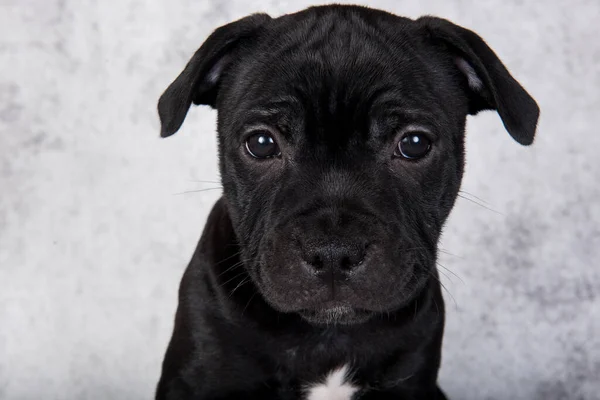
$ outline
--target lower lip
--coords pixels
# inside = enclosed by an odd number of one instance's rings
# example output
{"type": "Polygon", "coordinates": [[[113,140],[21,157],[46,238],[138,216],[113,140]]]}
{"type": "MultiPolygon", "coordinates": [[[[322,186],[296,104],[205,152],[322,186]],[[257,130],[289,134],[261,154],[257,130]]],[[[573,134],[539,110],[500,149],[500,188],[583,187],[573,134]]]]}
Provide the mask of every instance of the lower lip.
{"type": "Polygon", "coordinates": [[[346,303],[333,301],[328,301],[330,302],[325,302],[317,305],[315,308],[316,311],[335,312],[350,312],[354,309],[352,307],[346,303]]]}
{"type": "Polygon", "coordinates": [[[351,324],[365,322],[370,318],[371,314],[369,313],[354,309],[348,306],[342,306],[339,305],[335,306],[313,310],[303,313],[299,313],[310,322],[332,324],[330,323],[351,324]]]}

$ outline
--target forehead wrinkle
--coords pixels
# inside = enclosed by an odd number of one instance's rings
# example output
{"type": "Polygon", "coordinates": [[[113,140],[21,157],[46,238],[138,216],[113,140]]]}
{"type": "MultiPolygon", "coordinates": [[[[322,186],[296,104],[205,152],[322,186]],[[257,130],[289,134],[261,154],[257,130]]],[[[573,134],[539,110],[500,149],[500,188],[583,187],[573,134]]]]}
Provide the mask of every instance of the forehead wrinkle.
{"type": "MultiPolygon", "coordinates": [[[[406,39],[406,29],[392,33],[378,27],[371,21],[366,21],[352,13],[348,19],[336,19],[336,24],[320,23],[319,19],[302,21],[296,25],[298,32],[279,32],[279,28],[272,30],[270,37],[265,43],[270,43],[277,37],[284,39],[268,50],[255,67],[262,73],[244,81],[251,83],[244,91],[250,98],[252,93],[269,92],[290,93],[263,104],[251,104],[249,112],[258,118],[275,119],[291,118],[293,114],[302,119],[308,139],[319,139],[328,142],[340,138],[343,143],[360,133],[368,135],[374,91],[393,81],[394,93],[386,94],[398,101],[407,96],[413,96],[415,92],[410,86],[423,86],[422,79],[427,70],[420,65],[423,61],[413,54],[416,50],[406,39]],[[343,50],[338,46],[330,46],[337,43],[345,43],[352,48],[343,50]],[[326,41],[318,51],[312,47],[319,41],[326,41]],[[321,35],[324,29],[331,35],[321,35]],[[381,31],[386,35],[374,34],[381,31]]],[[[419,99],[406,99],[413,108],[419,99]]],[[[411,114],[412,120],[419,117],[411,114]]]]}
{"type": "MultiPolygon", "coordinates": [[[[398,81],[408,80],[421,70],[414,65],[414,49],[406,45],[405,40],[400,40],[403,32],[381,35],[374,34],[386,31],[352,12],[347,19],[306,19],[295,24],[295,28],[280,33],[280,28],[273,29],[270,35],[271,39],[264,42],[270,45],[262,47],[267,55],[257,62],[263,70],[260,76],[247,80],[255,83],[247,88],[254,93],[268,89],[286,91],[300,97],[300,103],[309,104],[318,113],[335,109],[341,105],[363,107],[365,99],[376,84],[394,79],[398,81]],[[283,39],[278,43],[270,47],[275,37],[283,39]],[[314,103],[315,98],[320,98],[321,104],[316,108],[314,103]],[[320,34],[325,30],[331,34],[327,35],[320,34]],[[398,79],[405,75],[407,79],[398,79]]],[[[272,110],[267,109],[258,111],[263,114],[270,114],[272,110]]],[[[349,114],[353,116],[357,110],[349,114]]]]}
{"type": "Polygon", "coordinates": [[[275,76],[288,76],[296,71],[300,62],[314,61],[313,69],[324,69],[335,72],[337,76],[351,72],[355,64],[370,64],[371,69],[374,63],[380,64],[379,68],[388,68],[402,58],[407,58],[408,53],[413,53],[415,49],[408,45],[406,24],[401,24],[392,32],[380,26],[378,18],[374,21],[353,10],[347,10],[343,16],[333,15],[325,17],[309,14],[300,21],[294,21],[292,28],[287,24],[275,24],[268,33],[269,40],[265,40],[259,50],[264,50],[263,65],[272,65],[278,72],[275,76]]]}
{"type": "Polygon", "coordinates": [[[296,111],[302,107],[302,102],[296,97],[290,95],[286,95],[262,102],[256,102],[248,108],[247,113],[259,116],[272,116],[284,113],[287,111],[296,111]]]}
{"type": "Polygon", "coordinates": [[[290,125],[302,115],[301,111],[303,107],[302,102],[297,98],[291,95],[274,95],[267,97],[259,98],[247,104],[238,107],[238,112],[236,113],[239,117],[236,125],[236,129],[244,130],[261,125],[266,125],[276,129],[285,136],[289,136],[290,125]]]}
{"type": "Polygon", "coordinates": [[[442,127],[443,123],[436,114],[428,110],[416,108],[411,108],[400,106],[393,105],[387,106],[379,107],[369,115],[369,119],[375,123],[389,119],[393,119],[397,120],[398,127],[406,128],[406,126],[413,125],[417,125],[422,126],[432,133],[437,135],[442,127]]]}

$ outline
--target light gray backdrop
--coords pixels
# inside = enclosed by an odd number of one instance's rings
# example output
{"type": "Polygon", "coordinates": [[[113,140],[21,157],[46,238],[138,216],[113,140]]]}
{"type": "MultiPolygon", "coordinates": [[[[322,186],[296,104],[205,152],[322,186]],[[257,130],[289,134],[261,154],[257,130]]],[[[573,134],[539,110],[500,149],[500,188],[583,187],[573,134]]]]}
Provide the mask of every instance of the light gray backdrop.
{"type": "MultiPolygon", "coordinates": [[[[219,194],[218,184],[194,182],[217,180],[214,110],[194,108],[179,135],[160,141],[155,106],[158,97],[213,28],[254,11],[266,11],[274,15],[299,10],[313,2],[152,0],[0,0],[0,399],[151,399],[171,329],[179,280],[201,232],[208,210],[219,194]],[[178,195],[184,191],[209,188],[218,189],[178,195]]],[[[434,13],[480,32],[539,103],[543,112],[535,145],[527,149],[510,140],[495,112],[468,119],[468,168],[463,186],[465,199],[460,198],[445,231],[442,248],[455,255],[444,255],[441,261],[454,275],[443,269],[448,313],[441,383],[454,400],[508,399],[522,400],[600,399],[600,202],[600,0],[546,1],[381,0],[368,4],[412,17],[434,13]]]]}

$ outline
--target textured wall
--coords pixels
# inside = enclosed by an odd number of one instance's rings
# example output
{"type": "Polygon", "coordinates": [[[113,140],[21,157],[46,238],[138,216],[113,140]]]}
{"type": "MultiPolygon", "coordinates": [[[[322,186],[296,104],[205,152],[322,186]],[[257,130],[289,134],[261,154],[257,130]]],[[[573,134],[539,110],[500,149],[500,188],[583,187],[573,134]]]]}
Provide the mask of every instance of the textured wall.
{"type": "MultiPolygon", "coordinates": [[[[179,279],[202,229],[209,207],[219,195],[218,184],[196,182],[217,180],[215,145],[215,112],[205,108],[194,108],[179,135],[160,141],[155,106],[158,97],[213,28],[249,13],[263,10],[275,15],[304,8],[310,2],[153,0],[0,0],[0,399],[150,399],[172,325],[179,279]],[[178,195],[187,190],[216,189],[178,195]]],[[[522,148],[510,139],[495,112],[469,119],[467,172],[463,186],[467,200],[460,198],[447,227],[441,247],[455,255],[444,255],[446,295],[449,312],[441,382],[455,400],[506,399],[510,400],[600,399],[600,137],[600,4],[599,0],[546,1],[381,0],[368,4],[413,17],[428,13],[448,18],[480,32],[539,103],[543,112],[537,141],[532,148],[522,148]]]]}

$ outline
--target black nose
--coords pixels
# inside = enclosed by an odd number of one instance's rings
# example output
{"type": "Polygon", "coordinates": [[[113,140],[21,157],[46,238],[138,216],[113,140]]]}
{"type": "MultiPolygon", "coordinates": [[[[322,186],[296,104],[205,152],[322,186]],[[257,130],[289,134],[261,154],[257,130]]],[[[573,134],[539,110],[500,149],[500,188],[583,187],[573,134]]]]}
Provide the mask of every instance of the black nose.
{"type": "Polygon", "coordinates": [[[360,243],[336,242],[332,242],[319,243],[306,246],[304,253],[304,258],[306,265],[313,273],[322,274],[333,274],[334,277],[339,276],[345,276],[362,264],[366,255],[367,246],[360,243]]]}

